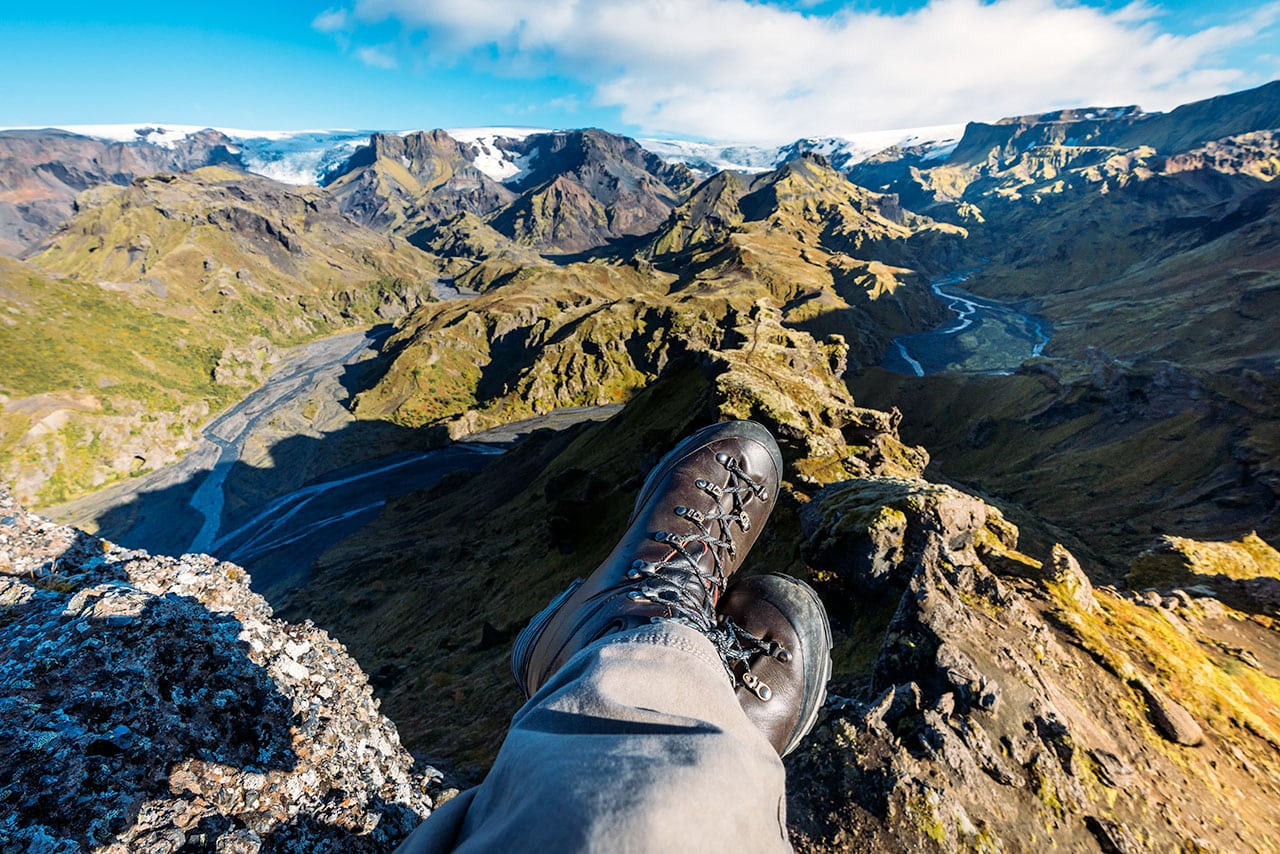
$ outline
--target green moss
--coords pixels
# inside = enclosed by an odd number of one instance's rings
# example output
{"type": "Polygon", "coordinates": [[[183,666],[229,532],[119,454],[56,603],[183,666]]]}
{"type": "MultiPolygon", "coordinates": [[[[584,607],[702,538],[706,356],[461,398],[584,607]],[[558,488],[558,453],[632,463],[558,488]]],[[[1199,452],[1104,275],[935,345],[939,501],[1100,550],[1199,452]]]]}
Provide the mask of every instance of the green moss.
{"type": "Polygon", "coordinates": [[[1035,797],[1043,804],[1056,816],[1060,818],[1065,815],[1066,810],[1056,786],[1047,776],[1038,776],[1036,782],[1035,797]]]}
{"type": "Polygon", "coordinates": [[[1280,577],[1280,554],[1253,532],[1236,542],[1202,542],[1180,537],[1165,536],[1153,547],[1136,557],[1127,580],[1133,588],[1183,586],[1201,583],[1209,576],[1224,576],[1235,579],[1246,579],[1260,577],[1280,577]]]}
{"type": "Polygon", "coordinates": [[[1252,667],[1241,667],[1240,662],[1216,647],[1198,642],[1194,635],[1181,631],[1162,615],[1160,609],[1144,607],[1104,591],[1095,590],[1096,607],[1088,614],[1075,606],[1069,592],[1049,583],[1048,588],[1056,598],[1059,616],[1085,649],[1117,677],[1129,683],[1142,673],[1154,673],[1162,689],[1175,701],[1187,709],[1205,727],[1222,735],[1240,727],[1252,732],[1280,749],[1280,734],[1274,722],[1280,721],[1280,680],[1252,667]]]}
{"type": "Polygon", "coordinates": [[[944,845],[947,840],[947,831],[946,826],[939,812],[939,798],[934,790],[926,788],[922,793],[909,796],[905,803],[906,812],[912,824],[922,834],[940,846],[944,845]]]}

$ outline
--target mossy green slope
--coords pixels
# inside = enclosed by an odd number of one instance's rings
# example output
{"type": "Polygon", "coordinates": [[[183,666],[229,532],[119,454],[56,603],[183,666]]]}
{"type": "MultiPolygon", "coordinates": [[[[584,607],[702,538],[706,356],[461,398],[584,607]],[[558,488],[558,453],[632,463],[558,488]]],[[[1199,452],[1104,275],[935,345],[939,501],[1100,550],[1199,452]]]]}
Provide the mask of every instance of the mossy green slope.
{"type": "Polygon", "coordinates": [[[80,196],[78,213],[51,236],[27,263],[5,261],[1,289],[11,321],[0,330],[10,345],[4,348],[4,472],[23,501],[57,503],[89,488],[169,462],[192,441],[195,426],[260,383],[276,349],[342,329],[393,318],[429,299],[435,268],[429,256],[400,241],[363,229],[341,214],[320,189],[291,187],[213,166],[191,173],[140,178],[127,187],[99,187],[80,196]]]}
{"type": "MultiPolygon", "coordinates": [[[[799,161],[751,182],[750,211],[713,242],[701,242],[645,260],[628,257],[562,264],[531,260],[473,216],[458,217],[449,228],[427,229],[418,236],[431,249],[464,248],[448,262],[456,282],[482,292],[471,300],[426,306],[407,319],[387,347],[395,357],[383,379],[358,397],[357,412],[364,418],[385,418],[407,426],[446,425],[453,436],[562,407],[623,402],[653,379],[674,354],[715,349],[739,333],[734,327],[762,304],[778,314],[780,325],[820,340],[837,335],[857,364],[874,359],[893,334],[926,325],[937,310],[927,291],[925,270],[936,269],[964,231],[900,210],[894,201],[855,188],[823,162],[799,161]],[[894,255],[901,267],[867,259],[879,254],[894,255]]],[[[659,247],[676,228],[671,222],[652,239],[659,247]]],[[[714,179],[695,200],[717,191],[714,179]]]]}
{"type": "Polygon", "coordinates": [[[242,391],[237,386],[214,381],[214,372],[222,357],[222,349],[197,323],[141,308],[126,296],[89,283],[54,279],[21,262],[0,258],[0,395],[0,476],[23,492],[51,503],[108,480],[159,465],[173,458],[173,451],[192,440],[192,428],[211,413],[230,403],[242,391]]]}

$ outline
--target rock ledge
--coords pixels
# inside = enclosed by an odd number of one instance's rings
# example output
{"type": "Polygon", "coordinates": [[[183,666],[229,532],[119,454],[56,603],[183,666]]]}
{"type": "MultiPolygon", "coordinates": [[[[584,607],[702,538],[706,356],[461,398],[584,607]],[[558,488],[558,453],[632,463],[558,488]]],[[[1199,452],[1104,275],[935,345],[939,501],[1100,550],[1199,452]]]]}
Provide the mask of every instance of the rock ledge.
{"type": "Polygon", "coordinates": [[[342,645],[310,623],[293,625],[274,618],[270,606],[249,588],[245,570],[207,556],[161,557],[127,549],[27,514],[0,485],[0,646],[6,650],[0,678],[0,851],[121,851],[388,851],[432,809],[426,786],[435,769],[415,767],[393,724],[382,715],[364,674],[342,645]]]}

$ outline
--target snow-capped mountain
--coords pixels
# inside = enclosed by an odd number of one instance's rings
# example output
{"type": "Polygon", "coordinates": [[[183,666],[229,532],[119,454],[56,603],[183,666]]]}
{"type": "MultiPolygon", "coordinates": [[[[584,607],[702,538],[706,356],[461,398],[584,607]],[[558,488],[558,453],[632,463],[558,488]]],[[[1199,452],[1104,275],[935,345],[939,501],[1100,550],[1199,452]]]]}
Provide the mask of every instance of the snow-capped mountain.
{"type": "MultiPolygon", "coordinates": [[[[343,162],[358,148],[368,142],[371,131],[350,129],[325,129],[290,131],[254,130],[227,128],[207,128],[218,132],[233,140],[238,148],[230,153],[239,154],[246,169],[284,183],[300,185],[317,183],[322,176],[343,162]]],[[[67,125],[56,128],[72,133],[115,142],[152,144],[164,148],[172,148],[191,135],[205,130],[206,126],[159,123],[108,125],[67,125]]]]}
{"type": "Polygon", "coordinates": [[[800,139],[787,145],[770,147],[742,144],[644,138],[637,140],[642,146],[670,162],[681,162],[700,174],[707,175],[726,170],[753,172],[769,171],[783,162],[804,152],[815,152],[826,156],[837,169],[846,169],[891,147],[918,149],[925,159],[941,159],[953,152],[964,130],[964,124],[955,124],[896,130],[868,132],[850,135],[800,139]]]}
{"type": "MultiPolygon", "coordinates": [[[[724,170],[763,172],[806,150],[825,154],[835,167],[845,169],[889,147],[918,147],[927,159],[942,158],[951,152],[963,131],[963,124],[804,139],[782,146],[651,138],[638,139],[639,144],[668,162],[683,163],[703,177],[724,170]]],[[[315,184],[346,161],[361,146],[367,144],[374,130],[326,129],[290,131],[211,128],[233,141],[236,153],[248,170],[289,184],[315,184]]],[[[511,127],[447,129],[455,139],[472,144],[480,151],[473,165],[483,173],[501,182],[517,182],[527,171],[532,157],[511,145],[546,129],[511,127]]],[[[59,130],[110,141],[154,145],[169,149],[206,127],[157,123],[103,125],[64,125],[59,130]]],[[[4,130],[28,130],[32,128],[8,128],[4,130]]]]}

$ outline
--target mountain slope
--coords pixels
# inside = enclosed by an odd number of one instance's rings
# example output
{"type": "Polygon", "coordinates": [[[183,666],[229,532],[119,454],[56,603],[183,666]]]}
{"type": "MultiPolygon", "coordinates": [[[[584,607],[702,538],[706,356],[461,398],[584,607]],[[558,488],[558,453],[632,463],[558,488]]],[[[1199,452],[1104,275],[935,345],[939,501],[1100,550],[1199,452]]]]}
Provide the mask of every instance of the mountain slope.
{"type": "Polygon", "coordinates": [[[178,171],[219,164],[234,166],[239,165],[238,150],[231,138],[212,130],[195,133],[168,147],[147,144],[140,139],[130,143],[112,142],[60,131],[46,130],[38,131],[0,131],[0,253],[16,255],[42,239],[73,212],[73,201],[79,192],[103,184],[125,185],[135,177],[160,172],[178,171]]]}
{"type": "Polygon", "coordinates": [[[514,193],[476,168],[474,164],[479,152],[474,146],[459,142],[440,130],[403,135],[376,133],[339,168],[324,178],[324,184],[338,200],[340,208],[360,222],[380,231],[401,234],[462,212],[485,215],[512,201],[514,193]]]}
{"type": "Polygon", "coordinates": [[[342,302],[359,302],[369,284],[420,279],[431,269],[429,258],[404,243],[363,229],[341,214],[333,201],[319,189],[291,187],[250,175],[212,167],[189,173],[139,178],[125,188],[94,188],[78,199],[76,215],[37,247],[29,262],[44,270],[133,292],[149,290],[168,311],[189,316],[214,314],[259,325],[282,336],[309,334],[341,320],[342,302]]]}
{"type": "Polygon", "coordinates": [[[517,242],[554,253],[576,253],[604,245],[615,239],[647,234],[662,221],[693,185],[693,175],[682,165],[669,165],[631,140],[595,129],[532,135],[510,146],[527,161],[525,173],[510,180],[522,197],[493,218],[494,227],[517,242]]]}
{"type": "Polygon", "coordinates": [[[1271,85],[1153,116],[1122,110],[1111,126],[1106,115],[1057,114],[974,128],[947,163],[916,171],[895,185],[940,217],[968,216],[967,264],[975,270],[964,286],[979,295],[1020,301],[1051,322],[1054,332],[1041,362],[1029,364],[1016,377],[894,377],[873,372],[853,380],[853,389],[871,401],[903,407],[912,438],[938,450],[940,472],[1021,504],[1031,512],[1095,540],[1094,548],[1119,573],[1154,533],[1173,530],[1201,538],[1235,538],[1255,528],[1270,538],[1280,537],[1280,485],[1270,461],[1280,445],[1274,422],[1280,384],[1274,333],[1275,294],[1280,283],[1280,211],[1275,179],[1280,172],[1280,133],[1266,124],[1280,121],[1280,85],[1271,85]]]}
{"type": "Polygon", "coordinates": [[[733,175],[711,179],[651,238],[650,261],[620,258],[562,264],[523,259],[492,230],[470,217],[417,236],[435,251],[449,251],[455,282],[483,292],[469,301],[426,306],[405,320],[387,348],[396,355],[379,383],[359,394],[356,406],[361,417],[389,419],[408,426],[443,425],[454,435],[567,406],[620,403],[655,378],[670,359],[692,348],[705,350],[732,336],[727,329],[762,300],[778,307],[787,326],[822,339],[835,335],[852,345],[851,356],[859,365],[875,359],[894,333],[927,324],[933,308],[920,271],[942,263],[964,231],[902,210],[892,198],[875,196],[850,184],[822,161],[801,159],[747,183],[733,175]],[[683,236],[702,229],[707,239],[675,252],[683,236]],[[727,213],[708,226],[717,204],[727,213]],[[896,265],[866,259],[874,257],[895,258],[896,265]],[[454,239],[465,227],[469,240],[454,239]]]}
{"type": "Polygon", "coordinates": [[[79,212],[53,234],[28,263],[5,260],[0,267],[0,299],[10,319],[0,326],[0,385],[3,425],[0,446],[4,475],[24,500],[62,501],[90,487],[166,464],[192,441],[193,427],[261,382],[278,348],[349,327],[394,318],[428,300],[435,271],[429,257],[409,245],[358,227],[318,189],[295,189],[258,177],[210,166],[192,173],[138,179],[127,187],[99,187],[78,199],[79,212]]]}

